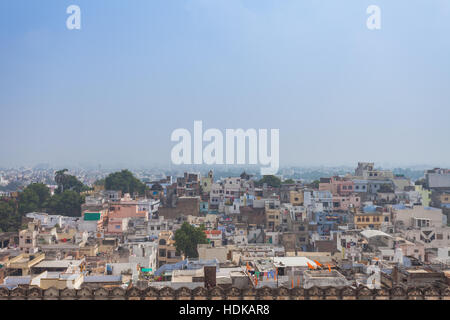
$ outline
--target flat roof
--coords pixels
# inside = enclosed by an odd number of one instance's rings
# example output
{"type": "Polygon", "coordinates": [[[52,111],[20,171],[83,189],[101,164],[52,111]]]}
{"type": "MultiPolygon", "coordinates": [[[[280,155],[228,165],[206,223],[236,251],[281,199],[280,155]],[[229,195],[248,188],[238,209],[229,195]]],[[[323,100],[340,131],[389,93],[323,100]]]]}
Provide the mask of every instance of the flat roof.
{"type": "Polygon", "coordinates": [[[49,260],[45,261],[42,261],[33,267],[38,268],[67,268],[70,266],[79,266],[82,262],[82,260],[49,260]]]}
{"type": "Polygon", "coordinates": [[[305,257],[274,257],[273,259],[275,266],[298,267],[308,267],[308,263],[314,267],[317,267],[316,263],[313,261],[305,257]]]}
{"type": "Polygon", "coordinates": [[[361,235],[367,238],[371,238],[377,236],[383,236],[387,237],[392,238],[392,236],[388,234],[378,230],[363,230],[365,231],[361,231],[361,235]]]}

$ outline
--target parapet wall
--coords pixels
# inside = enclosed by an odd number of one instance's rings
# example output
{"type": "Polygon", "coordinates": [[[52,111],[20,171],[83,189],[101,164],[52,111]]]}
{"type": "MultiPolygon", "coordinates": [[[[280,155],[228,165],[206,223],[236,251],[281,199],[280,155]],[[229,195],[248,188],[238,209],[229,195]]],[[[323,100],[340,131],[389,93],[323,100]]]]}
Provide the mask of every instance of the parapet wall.
{"type": "Polygon", "coordinates": [[[405,289],[401,287],[397,287],[390,289],[379,289],[371,290],[365,287],[354,289],[350,287],[337,288],[333,287],[325,288],[313,287],[309,289],[297,288],[290,289],[286,288],[271,288],[265,287],[258,289],[243,289],[231,288],[224,290],[219,287],[208,289],[201,287],[193,289],[183,288],[175,290],[169,287],[160,289],[152,288],[141,290],[135,287],[125,290],[121,288],[108,289],[104,288],[93,289],[83,288],[79,290],[69,289],[59,290],[55,288],[51,288],[44,290],[37,288],[19,288],[11,290],[0,288],[0,300],[450,300],[450,287],[443,289],[431,287],[405,289]]]}

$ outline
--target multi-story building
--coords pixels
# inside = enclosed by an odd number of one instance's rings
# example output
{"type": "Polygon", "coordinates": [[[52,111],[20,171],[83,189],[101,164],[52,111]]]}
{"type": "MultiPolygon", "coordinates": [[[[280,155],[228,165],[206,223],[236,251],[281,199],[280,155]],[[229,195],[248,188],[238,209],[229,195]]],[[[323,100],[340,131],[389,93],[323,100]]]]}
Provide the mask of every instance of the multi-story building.
{"type": "Polygon", "coordinates": [[[343,196],[333,196],[333,210],[336,211],[346,211],[350,209],[351,208],[359,208],[361,205],[360,197],[358,195],[354,194],[349,194],[351,195],[343,196]]]}
{"type": "Polygon", "coordinates": [[[354,214],[354,223],[357,229],[367,229],[365,228],[379,230],[383,221],[383,213],[375,210],[365,210],[367,211],[358,212],[354,214]]]}
{"type": "Polygon", "coordinates": [[[320,191],[328,191],[335,195],[345,196],[349,195],[354,192],[354,183],[353,181],[346,178],[339,177],[337,176],[333,176],[335,177],[327,178],[322,178],[320,179],[319,188],[320,191]]]}
{"type": "Polygon", "coordinates": [[[178,256],[175,245],[174,234],[172,231],[164,231],[159,234],[158,241],[158,268],[166,264],[173,264],[178,262],[182,260],[182,258],[179,254],[178,256]]]}
{"type": "Polygon", "coordinates": [[[280,201],[275,199],[265,200],[266,227],[267,230],[268,228],[268,231],[274,231],[278,230],[278,228],[281,222],[280,215],[280,201]]]}
{"type": "Polygon", "coordinates": [[[450,170],[448,169],[434,168],[436,169],[428,170],[425,174],[425,178],[428,189],[450,189],[450,170]]]}
{"type": "Polygon", "coordinates": [[[40,223],[41,222],[37,221],[36,222],[32,222],[28,223],[28,225],[27,229],[19,231],[19,247],[21,252],[29,254],[33,254],[39,251],[37,240],[39,232],[40,227],[40,223]]]}
{"type": "Polygon", "coordinates": [[[411,227],[415,228],[428,227],[442,227],[447,225],[447,216],[442,213],[442,209],[438,208],[429,207],[421,206],[416,206],[394,205],[392,209],[393,220],[396,226],[400,228],[407,228],[411,227]]]}

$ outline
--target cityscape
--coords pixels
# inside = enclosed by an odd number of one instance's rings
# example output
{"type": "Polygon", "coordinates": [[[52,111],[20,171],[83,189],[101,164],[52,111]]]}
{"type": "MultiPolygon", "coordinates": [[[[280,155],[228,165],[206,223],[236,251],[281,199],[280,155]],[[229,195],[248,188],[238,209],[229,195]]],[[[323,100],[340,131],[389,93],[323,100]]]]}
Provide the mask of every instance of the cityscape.
{"type": "Polygon", "coordinates": [[[105,299],[195,299],[262,298],[268,295],[273,299],[449,299],[450,287],[450,170],[441,168],[424,170],[414,178],[377,167],[375,163],[358,162],[354,170],[336,175],[331,171],[316,179],[292,178],[286,175],[270,175],[260,176],[243,171],[240,175],[216,178],[213,169],[204,173],[189,171],[174,175],[145,172],[132,173],[127,169],[109,173],[86,170],[73,175],[69,170],[55,170],[48,168],[1,170],[0,234],[0,298],[17,295],[23,298],[54,291],[52,295],[75,299],[100,295],[105,299]]]}

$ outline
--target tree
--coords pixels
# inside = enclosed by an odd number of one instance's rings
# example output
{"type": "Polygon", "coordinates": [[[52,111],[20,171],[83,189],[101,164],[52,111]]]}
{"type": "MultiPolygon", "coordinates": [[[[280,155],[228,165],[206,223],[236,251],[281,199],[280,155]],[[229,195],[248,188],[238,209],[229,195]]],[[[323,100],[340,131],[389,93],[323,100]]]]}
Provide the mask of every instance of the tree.
{"type": "Polygon", "coordinates": [[[81,206],[84,201],[84,196],[82,196],[78,193],[71,190],[67,190],[61,193],[56,194],[51,198],[48,205],[48,209],[49,213],[56,214],[64,215],[68,216],[75,217],[81,216],[81,206]]]}
{"type": "Polygon", "coordinates": [[[269,186],[271,187],[278,188],[281,186],[281,179],[273,175],[266,175],[256,183],[258,186],[262,186],[265,183],[269,186]]]}
{"type": "Polygon", "coordinates": [[[180,229],[175,232],[175,245],[178,253],[182,253],[188,258],[198,258],[197,245],[200,244],[204,244],[209,243],[204,232],[204,227],[197,228],[193,226],[186,222],[184,222],[180,229]]]}
{"type": "Polygon", "coordinates": [[[19,213],[17,209],[17,205],[16,201],[12,200],[0,199],[0,232],[10,232],[17,231],[21,225],[22,217],[19,213]]]}
{"type": "Polygon", "coordinates": [[[123,193],[130,193],[131,195],[135,193],[139,193],[141,195],[145,194],[145,191],[149,188],[133,175],[130,171],[126,170],[121,170],[123,171],[113,173],[109,175],[105,178],[105,190],[111,190],[120,191],[123,193]]]}
{"type": "Polygon", "coordinates": [[[100,179],[96,181],[95,181],[93,185],[96,186],[101,186],[99,187],[103,186],[104,188],[105,184],[105,179],[103,178],[104,179],[100,179]]]}
{"type": "Polygon", "coordinates": [[[49,188],[45,185],[40,183],[34,183],[26,187],[19,195],[19,212],[22,214],[39,211],[44,211],[47,205],[50,198],[50,192],[49,188]]]}
{"type": "Polygon", "coordinates": [[[57,183],[58,187],[58,192],[63,192],[65,180],[66,179],[66,175],[65,173],[69,170],[67,169],[62,169],[64,170],[60,170],[55,173],[55,182],[57,183]]]}
{"type": "Polygon", "coordinates": [[[57,183],[58,187],[55,193],[59,194],[67,190],[72,190],[78,193],[89,190],[89,187],[86,186],[80,181],[75,176],[66,174],[68,170],[66,169],[62,169],[64,170],[57,171],[55,174],[55,182],[57,183]]]}
{"type": "Polygon", "coordinates": [[[295,184],[295,181],[292,179],[288,179],[284,181],[283,180],[283,184],[295,184]]]}
{"type": "Polygon", "coordinates": [[[245,172],[241,173],[240,178],[244,180],[248,180],[253,176],[248,174],[244,171],[245,172]]]}
{"type": "Polygon", "coordinates": [[[318,180],[314,180],[313,182],[309,184],[309,187],[312,188],[318,189],[319,187],[320,181],[318,180]]]}

